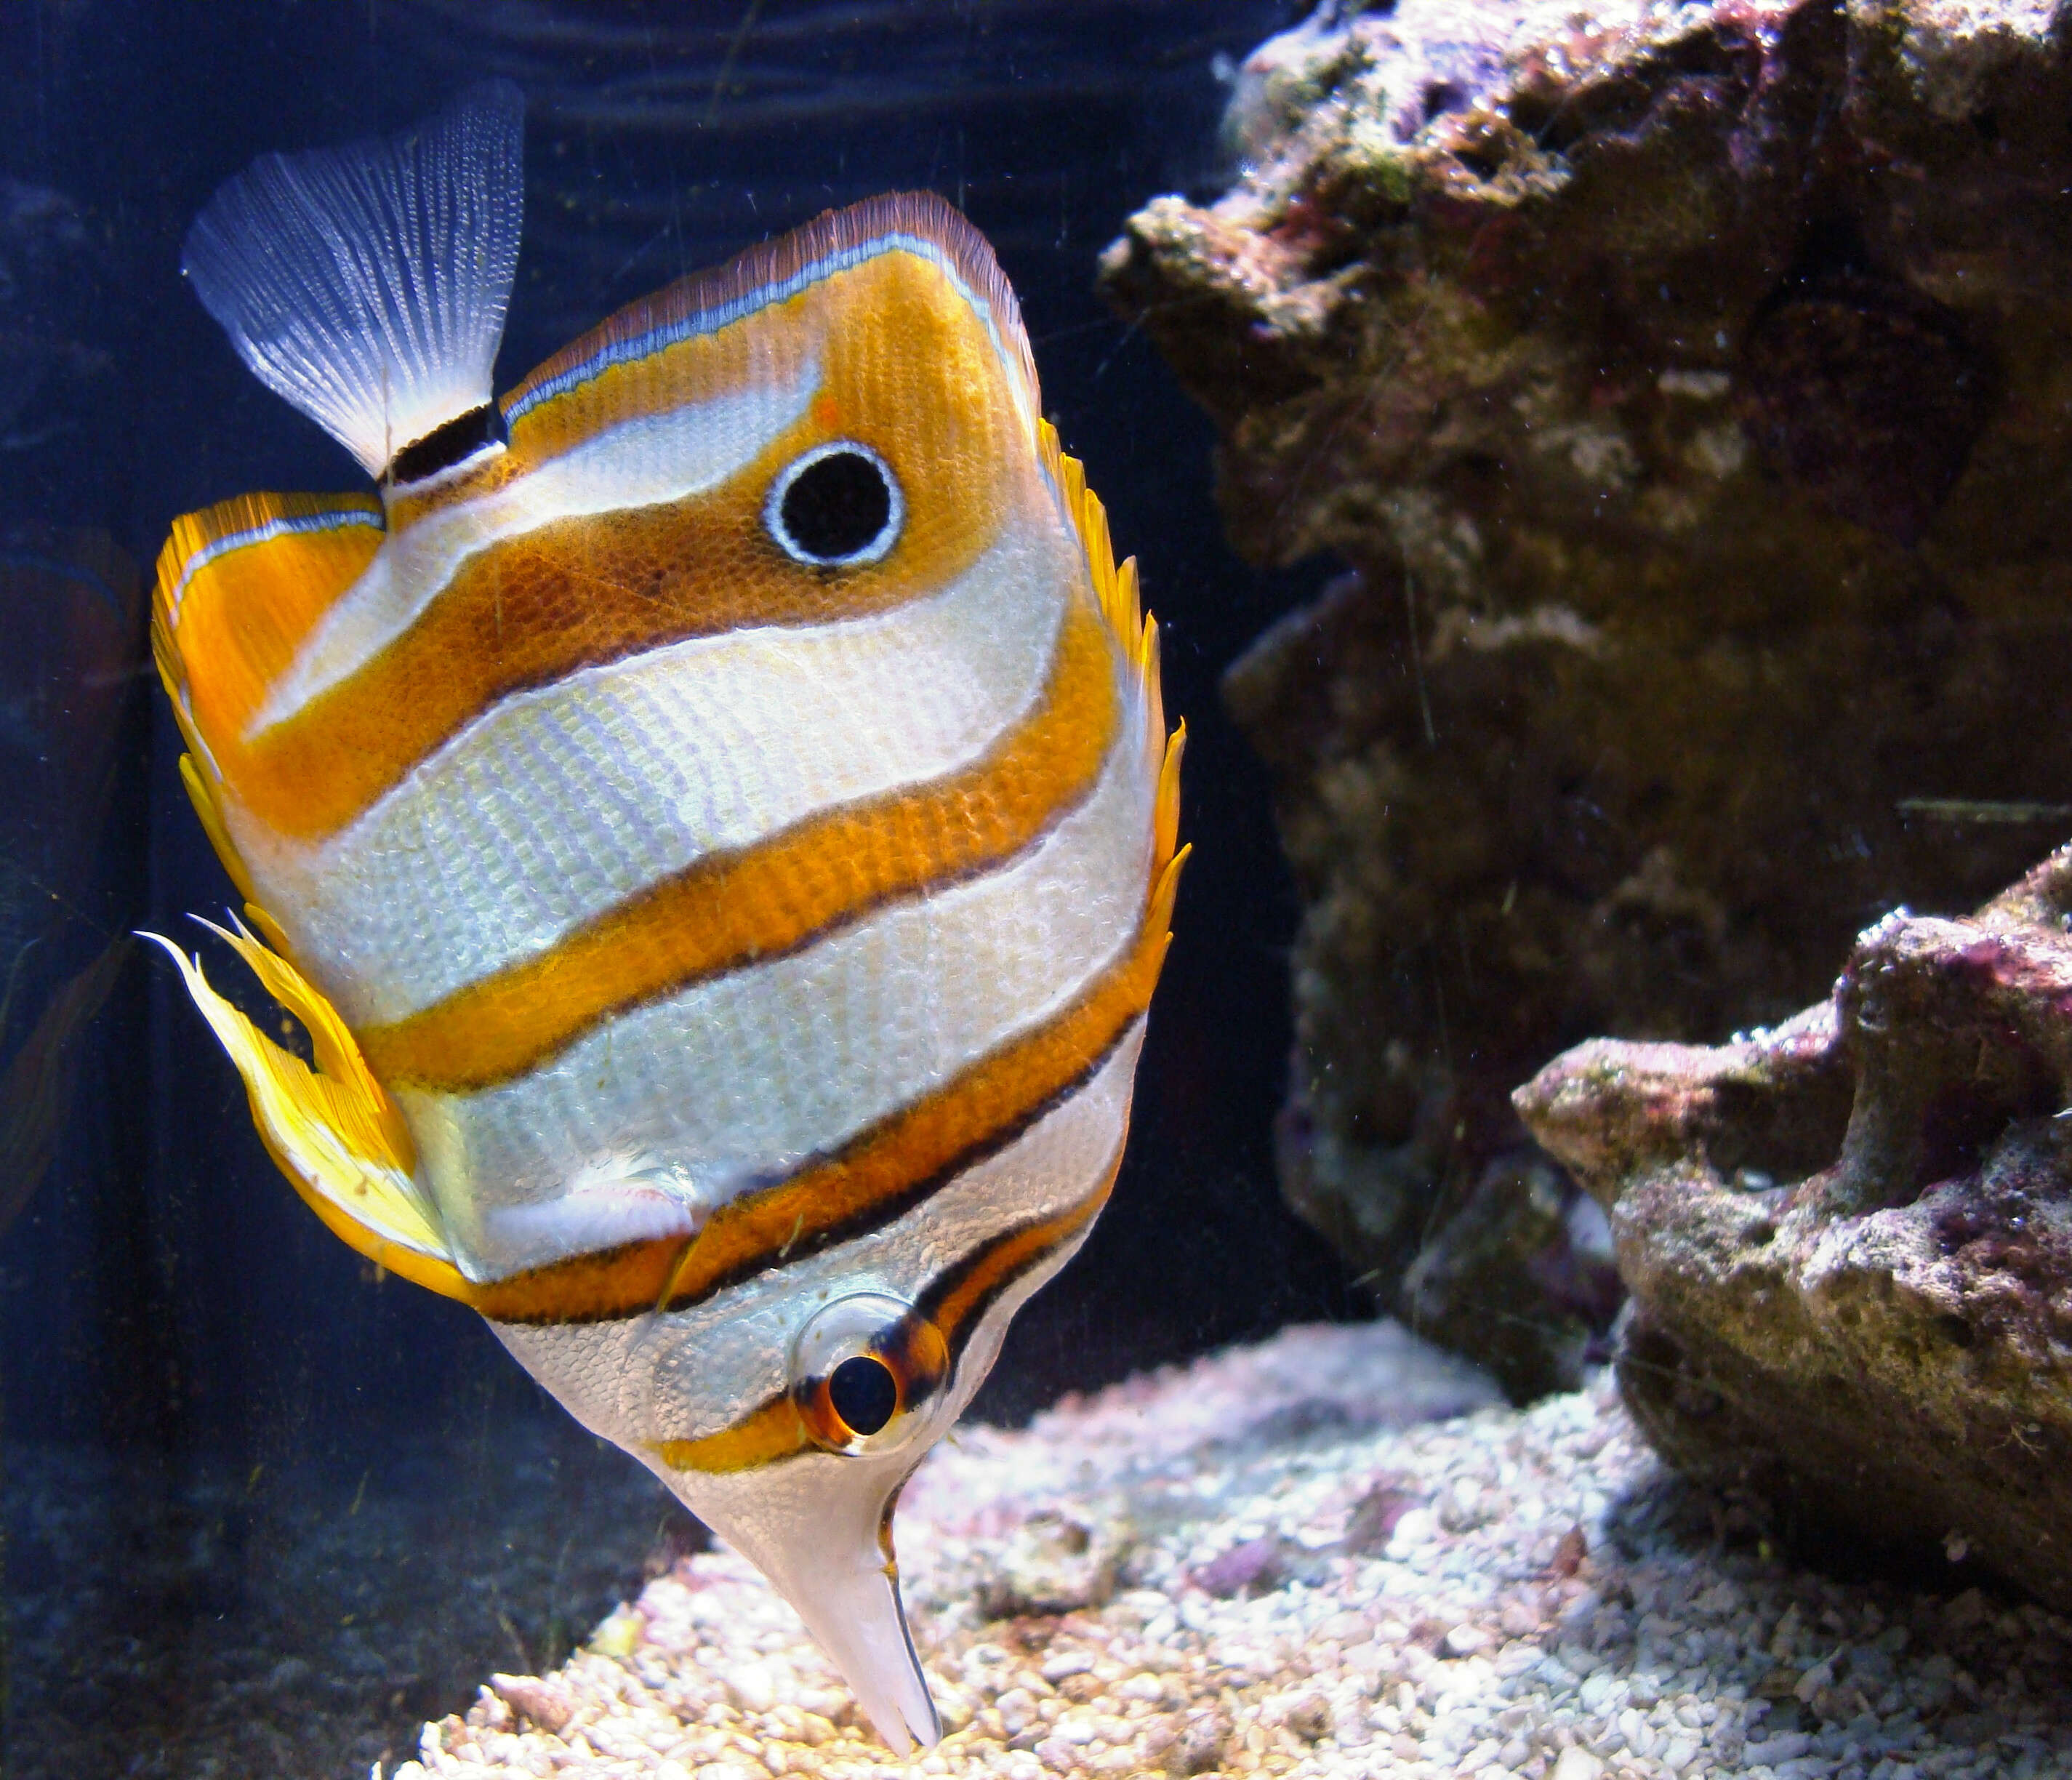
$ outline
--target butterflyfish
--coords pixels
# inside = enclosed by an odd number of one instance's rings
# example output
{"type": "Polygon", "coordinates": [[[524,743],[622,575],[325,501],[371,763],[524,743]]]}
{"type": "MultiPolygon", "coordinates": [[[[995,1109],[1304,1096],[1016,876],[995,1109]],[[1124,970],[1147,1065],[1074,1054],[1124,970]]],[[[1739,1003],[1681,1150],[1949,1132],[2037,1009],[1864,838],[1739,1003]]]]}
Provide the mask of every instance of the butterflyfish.
{"type": "Polygon", "coordinates": [[[1082,1244],[1118,1172],[1148,1007],[1170,935],[1182,732],[1166,733],[1154,630],[1081,471],[1046,421],[1017,302],[985,240],[940,199],[892,195],[834,212],[620,311],[497,397],[491,378],[520,244],[523,99],[493,84],[396,138],[258,161],[213,196],[186,240],[186,274],[253,373],[343,442],[375,481],[368,493],[247,495],[178,520],[158,566],[154,636],[195,808],[248,907],[221,937],[307,1033],[310,1062],[275,1042],[162,940],[243,1079],[262,1141],[319,1219],[380,1267],[476,1308],[520,1363],[584,1424],[642,1461],[787,1597],[895,1751],[939,1734],[899,1599],[890,1521],[898,1489],[985,1377],[1015,1311],[1082,1244]]]}

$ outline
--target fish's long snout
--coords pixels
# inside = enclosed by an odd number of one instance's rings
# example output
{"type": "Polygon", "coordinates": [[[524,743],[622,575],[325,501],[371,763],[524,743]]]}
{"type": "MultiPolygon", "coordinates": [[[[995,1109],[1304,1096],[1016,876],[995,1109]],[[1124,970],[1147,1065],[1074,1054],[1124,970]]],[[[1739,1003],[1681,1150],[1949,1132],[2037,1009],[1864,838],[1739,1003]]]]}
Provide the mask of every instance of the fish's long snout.
{"type": "Polygon", "coordinates": [[[911,1464],[815,1453],[752,1472],[718,1475],[677,1470],[662,1474],[676,1494],[730,1544],[753,1561],[799,1614],[812,1637],[840,1671],[882,1741],[898,1756],[938,1743],[942,1729],[907,1626],[891,1550],[890,1507],[911,1464]]]}
{"type": "Polygon", "coordinates": [[[865,1548],[803,1552],[783,1575],[765,1565],[772,1580],[804,1619],[809,1631],[841,1672],[882,1740],[895,1753],[906,1756],[915,1745],[931,1748],[940,1740],[941,1727],[908,1630],[893,1564],[879,1552],[874,1535],[865,1548]]]}

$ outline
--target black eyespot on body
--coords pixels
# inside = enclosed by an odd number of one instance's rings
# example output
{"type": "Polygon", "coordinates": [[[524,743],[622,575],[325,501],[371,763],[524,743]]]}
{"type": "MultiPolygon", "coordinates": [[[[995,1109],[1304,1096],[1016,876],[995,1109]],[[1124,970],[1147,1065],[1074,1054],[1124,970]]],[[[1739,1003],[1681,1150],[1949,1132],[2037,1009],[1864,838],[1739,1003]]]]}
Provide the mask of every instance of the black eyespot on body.
{"type": "Polygon", "coordinates": [[[828,1381],[828,1400],[838,1416],[857,1436],[874,1435],[887,1425],[898,1409],[898,1388],[894,1374],[883,1361],[872,1355],[861,1355],[849,1358],[837,1367],[828,1381]]]}
{"type": "Polygon", "coordinates": [[[421,481],[457,464],[490,445],[506,443],[508,434],[500,409],[492,401],[462,413],[397,451],[384,478],[391,486],[400,487],[421,481]]]}
{"type": "Polygon", "coordinates": [[[775,479],[765,504],[765,524],[779,546],[796,560],[817,566],[849,566],[878,561],[890,549],[904,520],[903,497],[890,467],[874,450],[853,441],[836,441],[817,447],[795,460],[775,479]]]}

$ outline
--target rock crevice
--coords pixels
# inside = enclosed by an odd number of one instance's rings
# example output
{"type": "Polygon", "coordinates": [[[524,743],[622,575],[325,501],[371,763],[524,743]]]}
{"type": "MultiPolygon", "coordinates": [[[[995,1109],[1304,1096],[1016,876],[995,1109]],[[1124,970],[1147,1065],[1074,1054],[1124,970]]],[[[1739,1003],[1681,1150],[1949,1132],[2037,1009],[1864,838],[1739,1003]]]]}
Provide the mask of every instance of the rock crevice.
{"type": "Polygon", "coordinates": [[[1835,1556],[1975,1567],[2062,1609],[2072,1596],[2072,1120],[2059,1115],[2072,1100],[2072,853],[2068,847],[1969,919],[1889,916],[1860,936],[1829,1000],[1780,1028],[1713,1048],[1593,1041],[1557,1059],[1516,1096],[1527,1124],[1605,1207],[1633,1304],[1619,1349],[1619,1383],[1637,1420],[1671,1463],[1712,1488],[1745,1497],[1786,1533],[1835,1556]]]}

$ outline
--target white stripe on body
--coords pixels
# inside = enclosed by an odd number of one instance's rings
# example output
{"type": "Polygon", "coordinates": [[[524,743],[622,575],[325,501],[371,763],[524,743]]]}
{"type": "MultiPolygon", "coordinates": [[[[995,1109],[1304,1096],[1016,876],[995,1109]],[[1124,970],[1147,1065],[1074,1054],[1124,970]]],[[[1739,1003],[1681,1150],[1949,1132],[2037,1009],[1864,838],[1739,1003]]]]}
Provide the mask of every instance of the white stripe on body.
{"type": "Polygon", "coordinates": [[[491,545],[558,520],[674,501],[718,487],[747,466],[806,413],[820,383],[817,362],[802,364],[789,383],[775,381],[621,422],[591,436],[491,493],[436,511],[388,536],[366,570],[325,613],[246,726],[245,739],[253,740],[358,671],[411,627],[468,558],[491,545]]]}
{"type": "Polygon", "coordinates": [[[1128,951],[1141,923],[1150,857],[1157,775],[1147,768],[1143,700],[1132,696],[1096,793],[1035,847],[997,871],[882,910],[797,953],[714,978],[605,1021],[549,1062],[515,1080],[467,1095],[395,1090],[417,1144],[421,1174],[439,1203],[461,1267],[473,1277],[495,1277],[558,1258],[561,1252],[498,1252],[483,1216],[492,1207],[557,1198],[570,1179],[614,1153],[647,1153],[673,1168],[706,1207],[785,1174],[935,1088],[980,1055],[1041,1025],[1128,951]]]}
{"type": "Polygon", "coordinates": [[[1049,675],[1067,589],[1086,585],[1079,549],[1046,509],[1013,527],[946,590],[886,612],[813,628],[742,630],[655,649],[508,698],[470,724],[343,832],[313,845],[286,839],[225,799],[226,820],[266,907],[281,921],[300,956],[320,961],[324,988],[356,1028],[405,1018],[492,972],[536,956],[578,927],[715,851],[752,845],[825,808],[923,783],[974,763],[1031,711],[1049,675]]]}
{"type": "MultiPolygon", "coordinates": [[[[1112,1167],[1126,1130],[1144,1023],[1140,1018],[1093,1077],[996,1155],[973,1165],[889,1226],[750,1279],[684,1311],[587,1324],[491,1325],[507,1346],[588,1428],[623,1444],[701,1437],[722,1430],[786,1387],[787,1355],[798,1326],[824,1296],[877,1291],[912,1301],[939,1272],[1014,1226],[1058,1215],[1084,1201],[1112,1167]]],[[[958,1381],[985,1375],[1006,1321],[997,1305],[968,1341],[958,1381]]],[[[1009,1294],[1017,1303],[1063,1263],[1073,1243],[1009,1294]]]]}

